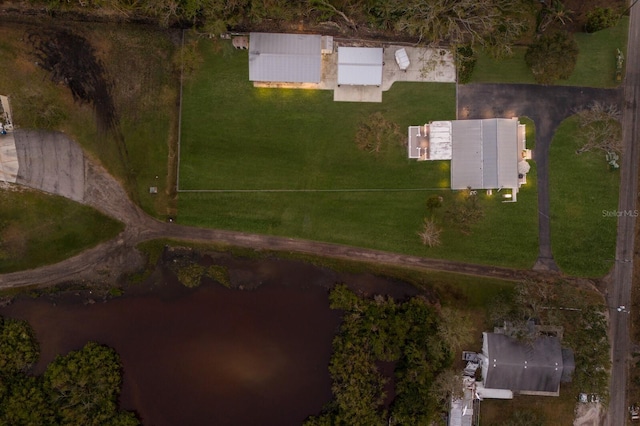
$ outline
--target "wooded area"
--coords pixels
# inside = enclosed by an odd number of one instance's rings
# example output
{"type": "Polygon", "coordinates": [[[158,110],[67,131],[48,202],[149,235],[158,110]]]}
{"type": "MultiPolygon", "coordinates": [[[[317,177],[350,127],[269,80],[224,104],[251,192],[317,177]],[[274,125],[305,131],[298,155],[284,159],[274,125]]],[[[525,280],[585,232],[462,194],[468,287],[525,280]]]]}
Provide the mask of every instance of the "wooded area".
{"type": "Polygon", "coordinates": [[[25,425],[53,425],[57,424],[129,426],[139,425],[139,421],[132,412],[118,410],[118,399],[122,380],[120,359],[117,353],[112,349],[90,341],[81,349],[56,358],[47,368],[43,375],[35,376],[30,373],[39,356],[39,346],[32,329],[26,321],[0,318],[0,424],[16,426],[25,425]]]}

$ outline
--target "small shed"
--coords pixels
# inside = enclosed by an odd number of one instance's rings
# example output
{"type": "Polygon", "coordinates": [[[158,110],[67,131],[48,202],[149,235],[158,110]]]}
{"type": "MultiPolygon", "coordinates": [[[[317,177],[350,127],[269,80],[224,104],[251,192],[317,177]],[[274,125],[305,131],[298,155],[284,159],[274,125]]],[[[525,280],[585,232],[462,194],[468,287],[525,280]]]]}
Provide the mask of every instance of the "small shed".
{"type": "Polygon", "coordinates": [[[338,46],[338,68],[337,85],[345,85],[380,86],[382,82],[383,54],[383,48],[350,47],[338,46]]]}

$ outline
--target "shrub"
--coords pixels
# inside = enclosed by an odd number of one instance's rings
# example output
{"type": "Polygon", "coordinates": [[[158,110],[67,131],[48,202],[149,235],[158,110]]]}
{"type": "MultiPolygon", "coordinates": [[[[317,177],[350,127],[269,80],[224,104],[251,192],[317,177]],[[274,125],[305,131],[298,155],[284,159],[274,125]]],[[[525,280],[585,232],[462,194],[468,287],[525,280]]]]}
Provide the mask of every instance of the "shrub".
{"type": "Polygon", "coordinates": [[[467,45],[468,46],[462,46],[457,48],[456,52],[457,52],[456,62],[458,78],[458,83],[465,84],[469,82],[473,73],[476,63],[477,59],[474,51],[471,46],[467,45]]]}
{"type": "Polygon", "coordinates": [[[188,263],[188,264],[180,266],[176,274],[178,279],[180,283],[187,287],[192,288],[196,287],[200,285],[201,279],[205,272],[205,268],[197,263],[188,263]]]}
{"type": "Polygon", "coordinates": [[[578,51],[578,45],[571,35],[565,32],[557,32],[549,35],[543,35],[529,47],[525,55],[525,61],[530,68],[537,82],[543,84],[550,84],[557,80],[569,78],[573,72],[577,61],[578,51]]]}
{"type": "Polygon", "coordinates": [[[230,289],[231,285],[228,269],[227,267],[219,265],[212,265],[207,268],[206,276],[214,280],[225,287],[230,289]]]}
{"type": "Polygon", "coordinates": [[[597,7],[591,11],[587,15],[587,20],[585,26],[585,31],[588,33],[592,33],[608,28],[615,26],[617,23],[620,15],[613,10],[614,9],[608,8],[597,7]]]}

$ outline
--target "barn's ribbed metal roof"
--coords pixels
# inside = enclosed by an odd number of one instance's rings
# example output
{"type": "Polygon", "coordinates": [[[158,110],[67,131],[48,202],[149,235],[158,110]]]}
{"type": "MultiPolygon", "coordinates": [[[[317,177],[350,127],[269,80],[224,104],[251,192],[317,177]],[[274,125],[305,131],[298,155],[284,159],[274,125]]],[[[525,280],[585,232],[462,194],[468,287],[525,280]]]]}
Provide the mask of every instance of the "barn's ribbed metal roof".
{"type": "Polygon", "coordinates": [[[266,33],[250,33],[249,50],[249,81],[300,83],[319,83],[321,79],[321,35],[266,33]]]}

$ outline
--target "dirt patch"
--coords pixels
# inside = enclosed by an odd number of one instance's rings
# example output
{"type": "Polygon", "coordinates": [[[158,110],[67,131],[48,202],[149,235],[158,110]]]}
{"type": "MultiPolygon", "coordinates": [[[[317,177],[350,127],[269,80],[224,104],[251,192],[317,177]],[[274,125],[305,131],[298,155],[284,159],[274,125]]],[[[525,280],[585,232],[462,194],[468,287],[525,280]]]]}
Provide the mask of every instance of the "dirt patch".
{"type": "Polygon", "coordinates": [[[34,54],[38,60],[38,65],[50,73],[53,81],[68,86],[73,96],[74,100],[92,105],[96,114],[99,131],[103,133],[116,130],[118,126],[118,119],[111,93],[113,83],[107,78],[104,65],[96,56],[95,48],[83,37],[63,29],[35,29],[28,33],[27,38],[34,50],[34,54]]]}
{"type": "Polygon", "coordinates": [[[601,405],[598,403],[590,403],[588,404],[578,404],[576,410],[576,416],[573,425],[576,426],[598,426],[602,424],[602,415],[601,405]]]}

